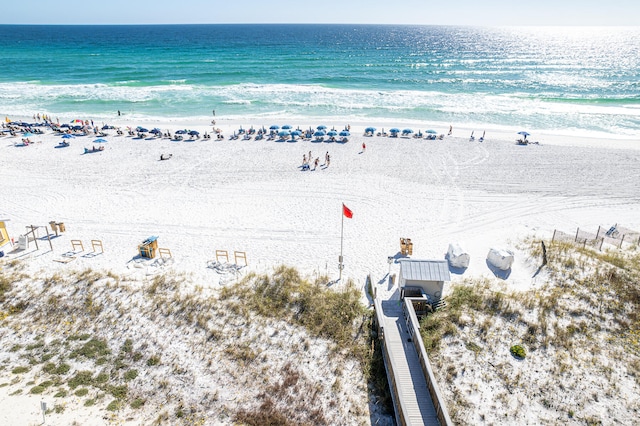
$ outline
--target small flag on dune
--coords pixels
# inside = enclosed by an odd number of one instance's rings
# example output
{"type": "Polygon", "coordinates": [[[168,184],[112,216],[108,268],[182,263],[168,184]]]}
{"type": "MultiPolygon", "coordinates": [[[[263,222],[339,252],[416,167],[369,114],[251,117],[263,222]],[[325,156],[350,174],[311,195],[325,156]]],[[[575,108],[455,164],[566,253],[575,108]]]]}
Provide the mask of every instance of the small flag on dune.
{"type": "Polygon", "coordinates": [[[343,212],[344,216],[348,218],[352,218],[353,214],[351,210],[343,203],[342,205],[343,207],[343,212]]]}

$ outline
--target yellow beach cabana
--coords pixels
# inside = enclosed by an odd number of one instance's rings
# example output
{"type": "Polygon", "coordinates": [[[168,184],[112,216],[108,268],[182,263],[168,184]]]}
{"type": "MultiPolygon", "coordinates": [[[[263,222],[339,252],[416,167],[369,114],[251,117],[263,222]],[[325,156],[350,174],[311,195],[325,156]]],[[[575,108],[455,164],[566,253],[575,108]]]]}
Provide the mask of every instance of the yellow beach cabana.
{"type": "Polygon", "coordinates": [[[0,220],[0,247],[4,246],[10,242],[10,240],[7,229],[6,228],[6,221],[9,221],[7,220],[0,220]]]}

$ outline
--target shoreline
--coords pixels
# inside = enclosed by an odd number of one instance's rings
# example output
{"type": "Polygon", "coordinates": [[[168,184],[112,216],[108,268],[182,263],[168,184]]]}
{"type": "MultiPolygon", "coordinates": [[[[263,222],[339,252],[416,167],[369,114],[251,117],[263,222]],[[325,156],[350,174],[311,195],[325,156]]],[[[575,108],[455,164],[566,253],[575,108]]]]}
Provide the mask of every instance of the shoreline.
{"type": "MultiPolygon", "coordinates": [[[[268,130],[271,125],[275,124],[281,126],[285,124],[304,130],[310,127],[314,128],[321,124],[339,131],[349,125],[352,130],[352,137],[358,137],[364,135],[364,129],[371,126],[376,127],[378,132],[382,129],[389,129],[395,127],[402,129],[410,128],[416,132],[434,128],[438,134],[468,140],[473,131],[476,141],[486,131],[485,141],[491,140],[501,142],[515,142],[519,137],[518,132],[524,130],[530,132],[529,141],[552,145],[583,147],[640,150],[640,142],[636,137],[619,135],[603,134],[596,134],[586,131],[582,134],[557,132],[545,130],[538,131],[511,126],[492,127],[479,125],[475,126],[439,123],[433,124],[408,120],[381,119],[367,120],[360,118],[353,120],[344,120],[340,123],[335,123],[325,118],[317,118],[311,117],[307,119],[289,120],[278,118],[263,119],[255,118],[246,120],[234,118],[212,117],[207,120],[189,120],[178,118],[161,119],[139,118],[127,118],[121,115],[110,122],[94,122],[100,126],[104,124],[122,128],[142,126],[157,127],[164,131],[169,130],[189,129],[198,130],[201,134],[205,132],[212,133],[211,118],[216,121],[215,127],[221,129],[226,138],[241,127],[245,129],[253,128],[258,129],[264,127],[268,130]],[[449,126],[453,126],[453,135],[448,135],[449,126]]],[[[19,116],[12,116],[6,113],[5,116],[17,121],[33,122],[33,117],[19,116]]],[[[70,121],[60,121],[61,125],[70,121]]]]}

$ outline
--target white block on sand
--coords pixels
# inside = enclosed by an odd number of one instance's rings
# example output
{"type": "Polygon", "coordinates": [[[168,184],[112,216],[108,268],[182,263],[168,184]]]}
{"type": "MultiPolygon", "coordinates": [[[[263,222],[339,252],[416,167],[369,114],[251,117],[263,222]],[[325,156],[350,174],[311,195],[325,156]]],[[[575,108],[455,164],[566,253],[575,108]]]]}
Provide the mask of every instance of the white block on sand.
{"type": "Polygon", "coordinates": [[[487,256],[487,261],[492,265],[501,270],[506,270],[510,269],[513,263],[514,259],[514,253],[508,250],[504,249],[495,248],[491,248],[487,256]]]}
{"type": "Polygon", "coordinates": [[[462,247],[457,243],[450,243],[446,256],[450,266],[456,268],[468,268],[470,260],[470,255],[462,249],[462,247]]]}

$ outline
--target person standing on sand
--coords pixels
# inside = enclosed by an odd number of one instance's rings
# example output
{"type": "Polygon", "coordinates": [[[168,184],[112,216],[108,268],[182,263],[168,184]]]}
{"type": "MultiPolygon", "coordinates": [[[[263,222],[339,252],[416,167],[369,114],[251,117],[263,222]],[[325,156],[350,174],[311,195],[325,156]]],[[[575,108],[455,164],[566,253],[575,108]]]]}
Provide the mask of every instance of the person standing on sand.
{"type": "Polygon", "coordinates": [[[330,156],[327,151],[326,160],[326,167],[328,167],[330,163],[330,156]]]}
{"type": "Polygon", "coordinates": [[[452,135],[452,129],[453,131],[452,125],[450,125],[450,129],[449,130],[448,135],[452,135]]]}
{"type": "Polygon", "coordinates": [[[314,169],[312,170],[316,170],[316,169],[318,166],[319,162],[319,158],[316,158],[314,162],[314,169]]]}
{"type": "Polygon", "coordinates": [[[362,146],[362,152],[364,153],[366,149],[366,145],[363,141],[362,146]]]}

